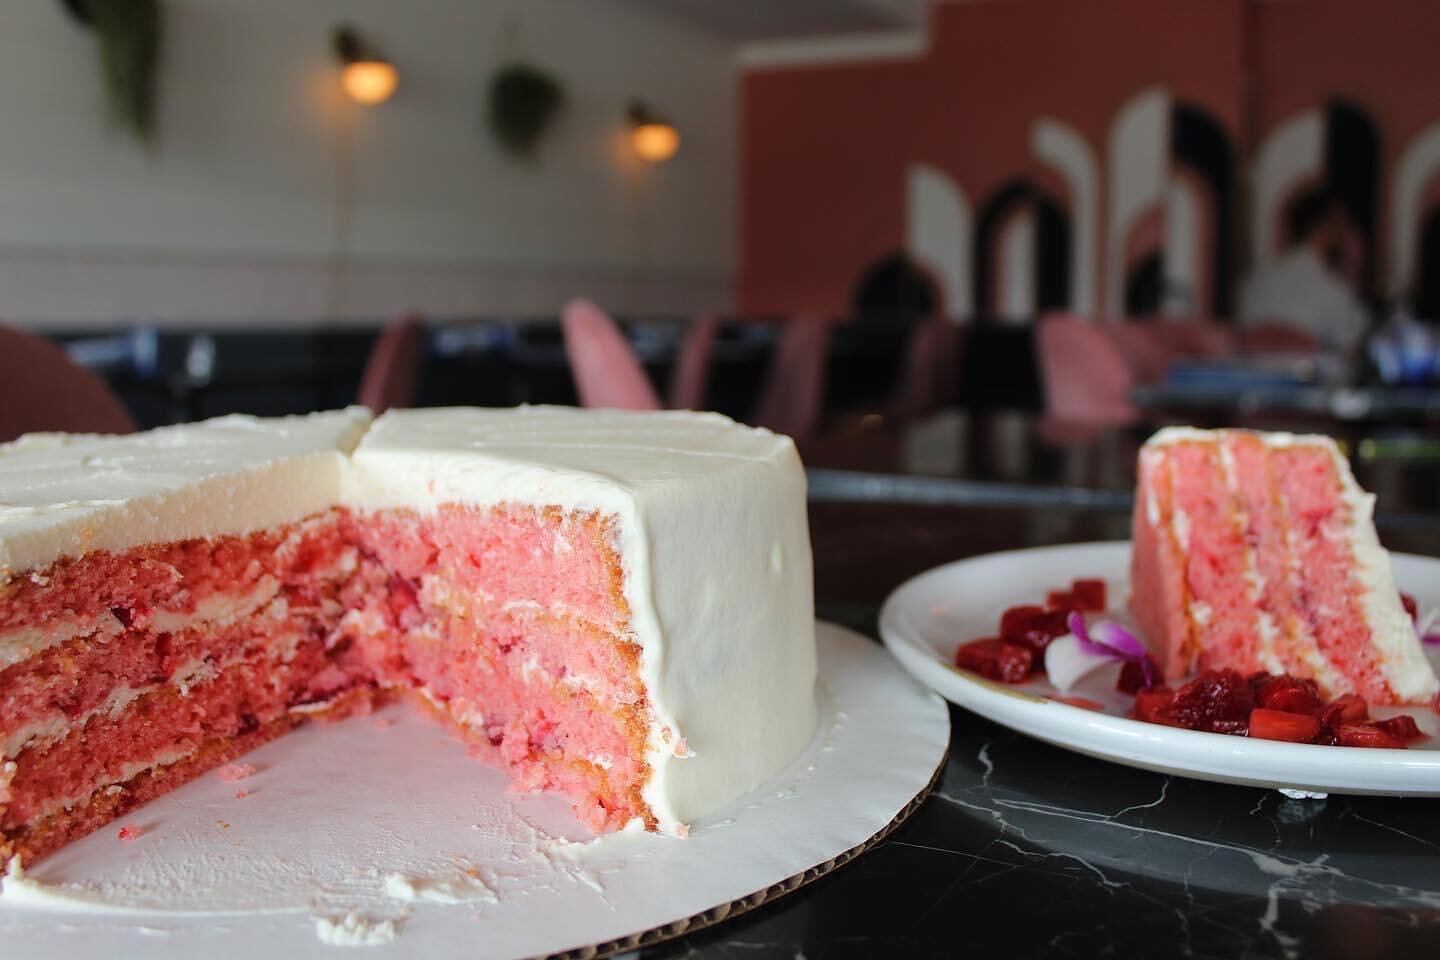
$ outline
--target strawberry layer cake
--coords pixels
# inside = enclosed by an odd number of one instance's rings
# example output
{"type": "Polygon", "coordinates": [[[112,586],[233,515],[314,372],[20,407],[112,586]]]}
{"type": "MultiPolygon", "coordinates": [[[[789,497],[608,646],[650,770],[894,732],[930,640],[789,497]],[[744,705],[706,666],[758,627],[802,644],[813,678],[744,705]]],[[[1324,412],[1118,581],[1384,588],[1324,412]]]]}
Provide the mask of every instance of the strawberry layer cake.
{"type": "Polygon", "coordinates": [[[1285,673],[1314,680],[1328,697],[1355,692],[1374,704],[1413,703],[1433,698],[1439,687],[1397,592],[1387,553],[1380,547],[1372,521],[1374,498],[1360,490],[1343,456],[1329,437],[1169,427],[1153,436],[1141,450],[1133,532],[1131,612],[1160,657],[1167,680],[1176,681],[1194,670],[1223,669],[1285,673]]]}
{"type": "Polygon", "coordinates": [[[374,421],[361,409],[271,420],[235,416],[126,437],[37,435],[0,447],[0,858],[34,860],[156,796],[313,718],[343,716],[395,695],[412,699],[461,734],[474,754],[505,769],[518,789],[560,791],[597,833],[631,824],[683,835],[685,823],[734,799],[775,773],[799,752],[816,727],[813,610],[803,471],[789,439],[706,414],[590,412],[556,408],[399,411],[374,421]]]}

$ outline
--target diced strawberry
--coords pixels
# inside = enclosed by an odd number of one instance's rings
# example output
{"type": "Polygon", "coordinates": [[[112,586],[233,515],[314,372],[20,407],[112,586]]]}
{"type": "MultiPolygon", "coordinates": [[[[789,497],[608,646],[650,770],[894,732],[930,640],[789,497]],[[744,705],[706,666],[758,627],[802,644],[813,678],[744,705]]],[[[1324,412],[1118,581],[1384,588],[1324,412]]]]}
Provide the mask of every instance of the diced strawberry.
{"type": "Polygon", "coordinates": [[[1036,620],[1046,612],[1043,607],[1035,605],[1021,605],[1007,608],[1001,616],[999,631],[1002,639],[1018,641],[1036,620]]]}
{"type": "Polygon", "coordinates": [[[1124,663],[1117,679],[1116,688],[1120,693],[1135,694],[1146,687],[1146,680],[1145,671],[1140,662],[1131,660],[1124,663]]]}
{"type": "Polygon", "coordinates": [[[1363,698],[1357,694],[1349,693],[1336,698],[1323,708],[1321,715],[1322,725],[1329,727],[1344,724],[1354,724],[1368,720],[1368,706],[1363,698]]]}
{"type": "Polygon", "coordinates": [[[1257,706],[1267,709],[1309,715],[1318,713],[1324,705],[1319,694],[1318,687],[1313,680],[1286,675],[1268,676],[1256,687],[1255,698],[1257,706]]]}
{"type": "Polygon", "coordinates": [[[1071,592],[1076,599],[1080,610],[1087,612],[1103,612],[1107,605],[1106,582],[1102,579],[1077,579],[1072,581],[1071,592]]]}
{"type": "Polygon", "coordinates": [[[1335,742],[1344,746],[1374,748],[1403,748],[1406,743],[1373,723],[1362,723],[1360,724],[1342,724],[1334,727],[1335,742]]]}
{"type": "Polygon", "coordinates": [[[1067,611],[1080,609],[1078,601],[1074,594],[1068,591],[1050,591],[1047,595],[1046,606],[1052,610],[1062,610],[1067,611]]]}
{"type": "Polygon", "coordinates": [[[1153,723],[1170,724],[1169,712],[1175,698],[1175,692],[1167,687],[1160,686],[1152,688],[1139,690],[1136,694],[1133,716],[1137,719],[1153,723]]]}
{"type": "Polygon", "coordinates": [[[1320,720],[1311,715],[1261,707],[1251,711],[1249,721],[1248,735],[1253,738],[1293,742],[1310,742],[1321,730],[1320,720]]]}
{"type": "Polygon", "coordinates": [[[1008,642],[1024,645],[1036,653],[1042,653],[1051,640],[1067,633],[1066,610],[1046,610],[1038,606],[1026,605],[1007,609],[1001,617],[1000,638],[1008,642]]]}
{"type": "Polygon", "coordinates": [[[1403,714],[1386,720],[1373,721],[1373,725],[1384,731],[1396,739],[1406,744],[1425,737],[1413,717],[1407,714],[1403,714]]]}
{"type": "Polygon", "coordinates": [[[1170,711],[1171,723],[1187,728],[1222,733],[1244,733],[1250,713],[1254,706],[1254,693],[1247,679],[1235,670],[1208,670],[1201,673],[1178,690],[1170,711]]]}
{"type": "Polygon", "coordinates": [[[987,638],[962,645],[956,650],[955,665],[990,680],[1008,683],[1022,683],[1030,674],[1035,664],[1034,651],[1025,645],[1007,642],[999,638],[987,638]]]}

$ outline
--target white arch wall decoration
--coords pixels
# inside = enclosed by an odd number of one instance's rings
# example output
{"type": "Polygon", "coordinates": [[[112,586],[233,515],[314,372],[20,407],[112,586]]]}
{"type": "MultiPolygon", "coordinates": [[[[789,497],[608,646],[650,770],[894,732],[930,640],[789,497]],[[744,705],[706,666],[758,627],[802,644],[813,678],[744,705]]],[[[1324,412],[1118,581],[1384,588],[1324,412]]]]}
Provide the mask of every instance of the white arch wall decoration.
{"type": "Polygon", "coordinates": [[[1036,260],[1037,224],[1033,205],[1027,205],[1008,218],[995,241],[995,314],[1004,323],[1011,325],[1024,325],[1031,322],[1036,312],[1036,260]]]}
{"type": "Polygon", "coordinates": [[[1066,183],[1070,195],[1072,232],[1069,303],[1072,312],[1094,318],[1098,309],[1097,297],[1099,246],[1099,166],[1094,152],[1087,140],[1071,126],[1049,117],[1039,117],[1031,127],[1031,148],[1035,157],[1057,171],[1066,183]]]}
{"type": "Polygon", "coordinates": [[[1396,163],[1392,180],[1389,217],[1390,223],[1389,261],[1390,267],[1389,293],[1394,297],[1401,297],[1409,292],[1415,278],[1421,218],[1425,211],[1421,209],[1429,185],[1440,171],[1440,123],[1434,123],[1407,142],[1396,163]]]}
{"type": "Polygon", "coordinates": [[[1167,292],[1161,303],[1161,313],[1172,316],[1196,316],[1205,297],[1202,292],[1205,230],[1204,198],[1196,191],[1196,183],[1184,176],[1174,176],[1166,191],[1162,259],[1164,280],[1167,292]],[[1189,298],[1183,299],[1174,294],[1183,289],[1189,298]]]}
{"type": "Polygon", "coordinates": [[[1319,108],[1312,108],[1292,116],[1275,127],[1263,140],[1254,160],[1253,171],[1253,197],[1251,235],[1251,264],[1253,268],[1265,267],[1280,255],[1276,226],[1283,206],[1296,184],[1319,177],[1323,172],[1324,121],[1319,108]]]}
{"type": "Polygon", "coordinates": [[[948,174],[930,165],[914,165],[907,172],[906,195],[906,251],[914,259],[932,272],[941,288],[942,305],[948,316],[957,321],[970,319],[974,312],[972,272],[973,217],[970,205],[963,191],[948,174]]]}
{"type": "Polygon", "coordinates": [[[1123,314],[1127,240],[1133,227],[1146,213],[1164,202],[1169,170],[1171,97],[1163,87],[1151,87],[1133,96],[1121,107],[1111,125],[1107,147],[1109,198],[1108,236],[1105,270],[1105,306],[1112,315],[1123,314]]]}

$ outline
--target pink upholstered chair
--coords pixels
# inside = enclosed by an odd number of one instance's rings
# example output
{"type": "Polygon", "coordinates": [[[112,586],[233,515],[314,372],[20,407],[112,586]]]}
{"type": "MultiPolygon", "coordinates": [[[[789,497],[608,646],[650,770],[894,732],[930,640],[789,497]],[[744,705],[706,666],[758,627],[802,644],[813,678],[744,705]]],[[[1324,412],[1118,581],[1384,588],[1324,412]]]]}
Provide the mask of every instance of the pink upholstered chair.
{"type": "Polygon", "coordinates": [[[0,326],[0,442],[11,440],[27,432],[54,431],[97,433],[129,433],[136,429],[134,421],[104,381],[89,370],[72,361],[63,349],[48,339],[13,328],[0,326]]]}
{"type": "Polygon", "coordinates": [[[801,315],[788,320],[768,370],[751,423],[791,436],[798,444],[812,436],[819,427],[823,411],[826,349],[829,335],[829,322],[821,316],[801,315]]]}
{"type": "Polygon", "coordinates": [[[371,351],[359,388],[358,401],[377,415],[391,408],[403,408],[413,405],[424,342],[425,323],[418,314],[406,314],[389,323],[381,333],[371,351]]]}
{"type": "Polygon", "coordinates": [[[1243,352],[1254,353],[1307,353],[1318,352],[1322,345],[1319,339],[1311,333],[1280,322],[1263,322],[1251,326],[1240,333],[1240,348],[1243,352]]]}
{"type": "Polygon", "coordinates": [[[565,304],[562,320],[566,350],[578,395],[583,406],[638,410],[658,410],[662,405],[633,350],[611,318],[588,300],[576,299],[565,304]]]}
{"type": "Polygon", "coordinates": [[[693,318],[677,356],[669,388],[668,405],[674,409],[700,410],[704,408],[712,355],[720,319],[711,313],[693,318]]]}
{"type": "Polygon", "coordinates": [[[898,424],[918,419],[953,401],[960,363],[959,353],[961,328],[943,316],[925,321],[917,326],[908,340],[899,383],[886,416],[898,424]]]}
{"type": "Polygon", "coordinates": [[[1134,376],[1137,383],[1144,384],[1157,383],[1164,379],[1175,356],[1163,337],[1155,335],[1152,324],[1138,323],[1131,321],[1115,321],[1102,324],[1101,328],[1114,344],[1134,376]]]}
{"type": "Polygon", "coordinates": [[[1129,395],[1137,380],[1115,343],[1099,324],[1071,315],[1057,314],[1043,318],[1036,335],[1040,369],[1046,396],[1045,404],[1046,420],[1056,423],[1100,426],[1129,424],[1139,419],[1139,413],[1130,402],[1129,395]]]}
{"type": "Polygon", "coordinates": [[[1216,322],[1197,319],[1193,320],[1159,320],[1146,324],[1157,339],[1176,357],[1199,359],[1217,359],[1232,356],[1237,350],[1237,338],[1231,329],[1216,322]]]}

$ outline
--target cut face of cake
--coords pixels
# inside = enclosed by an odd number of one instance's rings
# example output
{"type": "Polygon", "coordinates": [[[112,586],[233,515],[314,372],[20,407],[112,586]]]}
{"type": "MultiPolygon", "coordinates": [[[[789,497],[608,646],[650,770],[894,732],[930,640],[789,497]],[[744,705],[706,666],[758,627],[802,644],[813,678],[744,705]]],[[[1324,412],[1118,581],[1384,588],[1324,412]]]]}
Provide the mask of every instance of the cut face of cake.
{"type": "Polygon", "coordinates": [[[1372,522],[1374,498],[1361,490],[1334,442],[1323,436],[1169,428],[1154,435],[1141,450],[1134,517],[1130,609],[1161,660],[1168,680],[1176,680],[1199,668],[1286,673],[1314,679],[1328,696],[1354,692],[1375,704],[1413,703],[1435,696],[1438,685],[1395,587],[1388,555],[1380,546],[1372,522]]]}
{"type": "Polygon", "coordinates": [[[474,754],[505,769],[518,789],[558,790],[597,833],[630,824],[672,832],[768,779],[801,750],[815,727],[813,611],[803,472],[789,440],[712,415],[611,413],[539,408],[513,411],[441,410],[393,412],[373,424],[361,410],[275,420],[233,417],[122,438],[35,437],[0,448],[0,855],[36,858],[220,763],[317,716],[339,717],[395,695],[413,699],[461,734],[474,754]]]}

